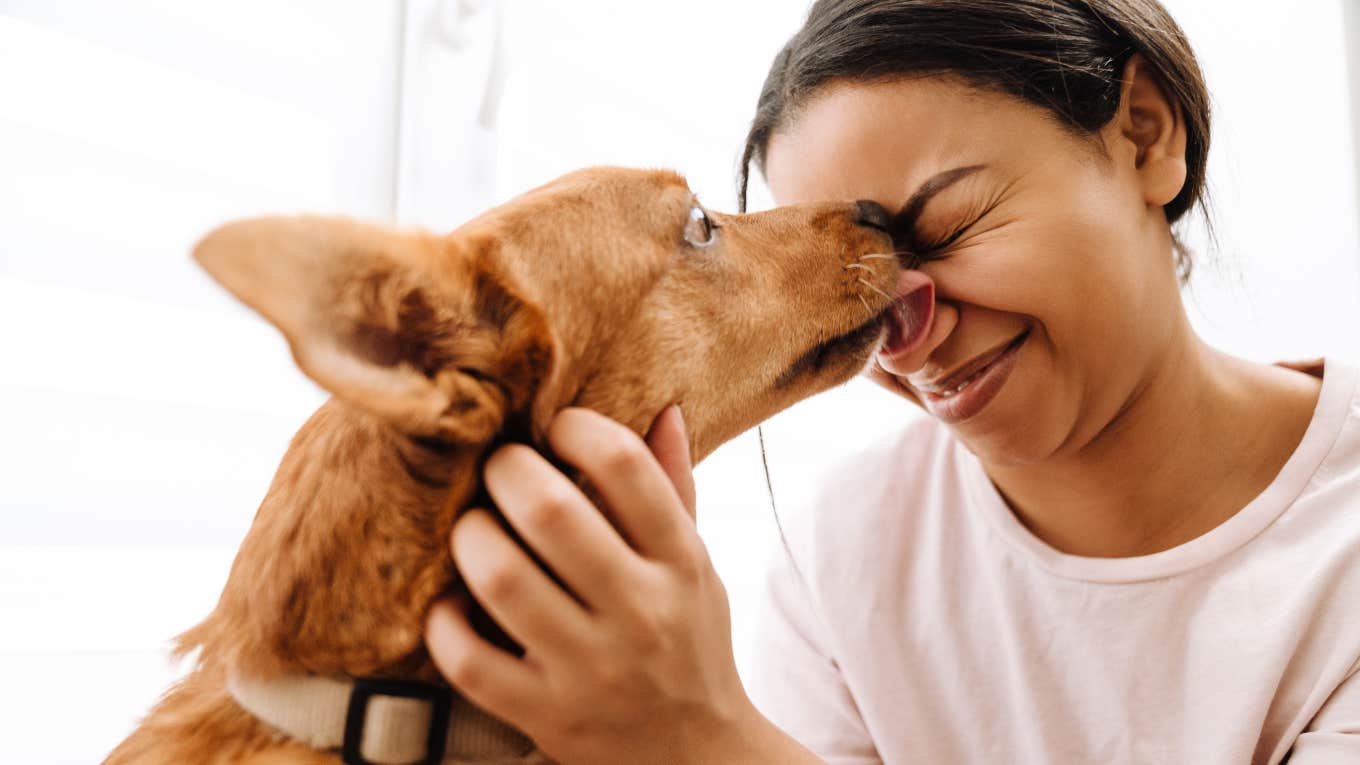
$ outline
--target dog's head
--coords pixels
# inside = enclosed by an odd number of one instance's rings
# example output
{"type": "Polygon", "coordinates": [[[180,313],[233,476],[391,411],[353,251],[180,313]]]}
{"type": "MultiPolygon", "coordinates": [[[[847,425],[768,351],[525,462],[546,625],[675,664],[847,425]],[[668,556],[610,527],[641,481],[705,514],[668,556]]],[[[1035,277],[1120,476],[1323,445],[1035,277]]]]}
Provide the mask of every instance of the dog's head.
{"type": "Polygon", "coordinates": [[[258,218],[229,224],[205,237],[193,254],[215,278],[282,330],[301,369],[337,397],[411,435],[457,443],[484,443],[510,427],[537,442],[554,412],[569,404],[590,406],[641,431],[667,403],[682,405],[695,458],[798,400],[844,381],[863,368],[883,334],[900,270],[881,220],[852,203],[783,208],[751,215],[721,215],[703,209],[682,178],[671,172],[597,168],[572,173],[485,213],[444,237],[321,217],[258,218]]]}

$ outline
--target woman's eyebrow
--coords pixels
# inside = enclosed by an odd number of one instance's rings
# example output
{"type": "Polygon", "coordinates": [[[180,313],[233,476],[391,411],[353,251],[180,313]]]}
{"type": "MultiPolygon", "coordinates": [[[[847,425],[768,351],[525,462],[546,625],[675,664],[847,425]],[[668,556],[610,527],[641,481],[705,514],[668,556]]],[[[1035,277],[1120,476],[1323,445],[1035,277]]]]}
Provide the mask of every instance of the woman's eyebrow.
{"type": "Polygon", "coordinates": [[[907,235],[914,241],[917,221],[930,199],[950,186],[968,176],[987,167],[987,165],[972,165],[951,169],[937,174],[926,181],[912,194],[903,207],[893,218],[890,228],[892,232],[899,232],[907,235]]]}

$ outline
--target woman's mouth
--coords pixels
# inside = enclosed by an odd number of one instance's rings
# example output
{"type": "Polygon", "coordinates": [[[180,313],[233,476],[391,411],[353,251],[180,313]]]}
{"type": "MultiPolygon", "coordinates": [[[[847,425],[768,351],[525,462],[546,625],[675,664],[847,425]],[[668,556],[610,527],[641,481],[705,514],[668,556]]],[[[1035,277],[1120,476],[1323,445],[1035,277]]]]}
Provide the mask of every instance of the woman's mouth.
{"type": "Polygon", "coordinates": [[[976,416],[998,395],[1015,366],[1018,353],[1030,335],[1030,330],[1026,330],[1001,348],[981,355],[941,381],[917,387],[926,406],[934,416],[947,424],[957,424],[976,416]]]}

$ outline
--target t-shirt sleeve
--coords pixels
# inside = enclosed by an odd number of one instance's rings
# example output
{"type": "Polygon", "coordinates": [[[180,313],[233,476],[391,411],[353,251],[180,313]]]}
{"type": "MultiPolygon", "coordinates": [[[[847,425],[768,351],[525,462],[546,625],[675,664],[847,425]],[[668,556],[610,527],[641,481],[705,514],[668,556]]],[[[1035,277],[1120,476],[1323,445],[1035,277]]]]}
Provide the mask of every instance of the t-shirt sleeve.
{"type": "Polygon", "coordinates": [[[854,700],[828,647],[826,631],[801,574],[788,553],[781,548],[774,554],[766,575],[765,590],[757,621],[755,647],[748,665],[748,691],[758,708],[779,727],[831,765],[878,765],[882,762],[868,734],[854,700]]]}
{"type": "Polygon", "coordinates": [[[1360,762],[1360,670],[1359,664],[1351,672],[1349,676],[1332,694],[1303,733],[1297,738],[1288,759],[1289,765],[1328,765],[1345,762],[1360,762]]]}

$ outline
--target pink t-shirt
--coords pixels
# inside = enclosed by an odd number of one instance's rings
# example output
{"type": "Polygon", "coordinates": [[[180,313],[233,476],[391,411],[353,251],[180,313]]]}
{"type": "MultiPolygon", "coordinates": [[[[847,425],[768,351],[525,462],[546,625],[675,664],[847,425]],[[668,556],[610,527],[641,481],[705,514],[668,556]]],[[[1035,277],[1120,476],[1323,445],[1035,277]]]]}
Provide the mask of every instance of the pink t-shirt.
{"type": "Polygon", "coordinates": [[[1357,369],[1328,361],[1317,408],[1302,441],[1269,487],[1231,519],[1192,541],[1157,554],[1116,560],[1061,554],[1031,534],[1011,513],[975,458],[939,423],[924,419],[844,465],[810,506],[785,518],[791,556],[780,549],[773,562],[748,684],[753,699],[772,720],[831,763],[1067,763],[1248,764],[1360,763],[1360,402],[1357,369]]]}

